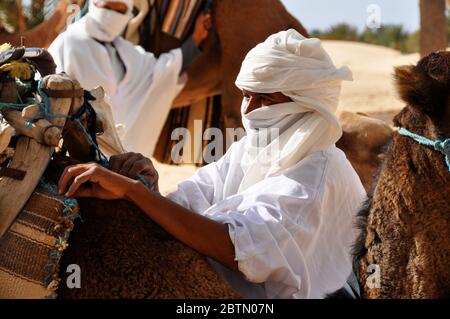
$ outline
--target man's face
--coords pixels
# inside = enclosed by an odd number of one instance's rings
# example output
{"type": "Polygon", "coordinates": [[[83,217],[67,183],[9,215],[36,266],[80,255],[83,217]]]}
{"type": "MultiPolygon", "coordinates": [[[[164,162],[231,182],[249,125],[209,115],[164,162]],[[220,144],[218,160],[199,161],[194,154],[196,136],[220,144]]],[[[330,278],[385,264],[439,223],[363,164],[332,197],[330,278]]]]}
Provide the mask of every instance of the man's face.
{"type": "Polygon", "coordinates": [[[118,1],[119,2],[105,1],[98,1],[94,3],[97,7],[112,10],[122,14],[126,14],[128,11],[128,7],[125,3],[118,1]]]}
{"type": "Polygon", "coordinates": [[[242,90],[245,99],[248,105],[244,114],[247,114],[254,110],[259,108],[263,106],[268,106],[281,103],[292,102],[292,99],[280,92],[270,93],[258,93],[242,90]]]}

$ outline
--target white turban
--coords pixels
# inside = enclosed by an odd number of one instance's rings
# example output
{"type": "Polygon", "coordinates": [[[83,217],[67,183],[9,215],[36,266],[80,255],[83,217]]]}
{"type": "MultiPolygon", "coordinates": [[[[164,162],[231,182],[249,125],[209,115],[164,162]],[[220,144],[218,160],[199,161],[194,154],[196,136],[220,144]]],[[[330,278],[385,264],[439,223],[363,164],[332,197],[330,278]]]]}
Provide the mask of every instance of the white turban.
{"type": "Polygon", "coordinates": [[[293,28],[270,36],[266,41],[258,45],[249,52],[244,60],[236,82],[237,88],[256,93],[269,93],[280,92],[291,98],[293,102],[261,107],[245,115],[246,101],[243,102],[243,122],[248,134],[247,141],[247,151],[242,160],[241,165],[244,171],[244,177],[241,183],[240,191],[269,176],[280,174],[296,164],[309,154],[316,150],[324,149],[336,143],[342,135],[342,130],[335,114],[337,108],[342,80],[352,80],[352,72],[346,67],[337,69],[328,54],[323,48],[319,39],[308,39],[304,37],[293,28]],[[268,145],[261,143],[261,134],[269,134],[261,132],[261,128],[277,127],[280,134],[278,138],[269,141],[268,145]]]}
{"type": "Polygon", "coordinates": [[[86,31],[91,37],[103,42],[111,42],[123,33],[129,22],[132,18],[133,0],[90,0],[88,13],[86,15],[86,31]],[[120,2],[125,4],[128,8],[127,12],[124,14],[107,9],[98,7],[96,5],[108,2],[120,2]]]}

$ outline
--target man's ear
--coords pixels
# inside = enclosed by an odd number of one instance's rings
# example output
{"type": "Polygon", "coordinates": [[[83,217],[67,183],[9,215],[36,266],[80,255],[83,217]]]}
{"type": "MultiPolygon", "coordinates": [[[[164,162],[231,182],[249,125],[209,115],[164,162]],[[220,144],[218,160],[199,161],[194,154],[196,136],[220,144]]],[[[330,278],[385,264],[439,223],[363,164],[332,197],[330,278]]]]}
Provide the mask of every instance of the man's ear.
{"type": "Polygon", "coordinates": [[[397,90],[402,100],[403,100],[410,106],[429,115],[438,113],[444,105],[448,94],[446,86],[442,83],[431,77],[427,74],[418,66],[403,66],[395,68],[394,78],[397,90]]]}

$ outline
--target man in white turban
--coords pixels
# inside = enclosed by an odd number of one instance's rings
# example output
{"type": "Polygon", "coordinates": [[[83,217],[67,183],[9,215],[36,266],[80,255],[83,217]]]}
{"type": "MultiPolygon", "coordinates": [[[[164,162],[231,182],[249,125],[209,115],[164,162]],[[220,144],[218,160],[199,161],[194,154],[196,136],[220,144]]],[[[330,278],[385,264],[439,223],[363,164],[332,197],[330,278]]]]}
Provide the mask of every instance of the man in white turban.
{"type": "Polygon", "coordinates": [[[65,72],[78,80],[84,89],[91,90],[101,85],[105,91],[107,100],[111,106],[113,115],[119,134],[126,149],[152,156],[159,136],[171,107],[173,101],[186,82],[179,76],[200,53],[198,47],[208,34],[207,26],[210,22],[210,15],[201,15],[197,20],[193,35],[181,47],[161,55],[157,58],[151,53],[127,41],[121,36],[132,18],[133,0],[90,0],[88,13],[78,21],[70,25],[67,30],[58,36],[49,48],[57,66],[57,72],[65,72]]]}
{"type": "Polygon", "coordinates": [[[61,178],[59,188],[68,195],[107,198],[126,198],[136,204],[151,218],[175,237],[208,257],[212,267],[244,298],[320,298],[342,287],[351,271],[350,248],[356,237],[356,232],[353,228],[354,218],[365,196],[365,191],[358,176],[345,156],[335,145],[342,132],[335,114],[342,80],[351,80],[351,73],[347,67],[337,69],[317,39],[306,39],[293,29],[273,35],[250,51],[244,61],[236,83],[243,93],[242,114],[247,136],[233,144],[221,159],[202,168],[192,177],[179,184],[178,190],[164,198],[133,180],[139,174],[144,175],[148,181],[157,185],[158,175],[150,161],[139,154],[128,154],[111,158],[111,172],[92,163],[68,168],[61,178]],[[93,182],[93,189],[80,186],[87,181],[93,182]]]}

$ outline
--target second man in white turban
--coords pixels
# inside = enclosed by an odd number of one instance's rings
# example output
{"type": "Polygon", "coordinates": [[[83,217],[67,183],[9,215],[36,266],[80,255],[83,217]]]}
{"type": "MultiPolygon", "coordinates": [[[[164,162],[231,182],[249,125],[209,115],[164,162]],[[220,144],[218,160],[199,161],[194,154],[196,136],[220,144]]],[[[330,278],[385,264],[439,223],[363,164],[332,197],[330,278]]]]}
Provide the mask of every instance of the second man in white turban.
{"type": "Polygon", "coordinates": [[[126,149],[152,156],[159,136],[171,107],[173,101],[185,84],[180,75],[181,71],[186,69],[199,52],[198,47],[208,34],[204,23],[209,21],[209,15],[201,15],[197,21],[193,36],[186,41],[182,47],[162,54],[157,58],[150,52],[146,52],[142,47],[133,45],[121,36],[132,17],[133,0],[90,0],[88,14],[69,26],[66,31],[59,35],[49,48],[57,66],[57,72],[65,72],[79,81],[82,87],[89,90],[102,86],[105,91],[119,134],[126,149]]]}

